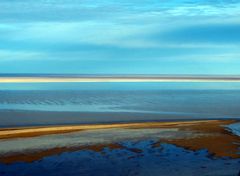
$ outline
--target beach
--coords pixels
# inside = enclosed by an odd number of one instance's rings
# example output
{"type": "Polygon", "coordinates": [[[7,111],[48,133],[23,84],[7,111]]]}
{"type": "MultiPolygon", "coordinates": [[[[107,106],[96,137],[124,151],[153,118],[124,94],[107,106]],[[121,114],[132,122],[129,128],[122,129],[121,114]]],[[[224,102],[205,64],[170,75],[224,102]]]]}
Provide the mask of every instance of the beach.
{"type": "Polygon", "coordinates": [[[0,83],[45,83],[70,82],[68,83],[75,82],[83,82],[87,83],[94,82],[100,82],[98,83],[105,82],[140,82],[240,82],[240,76],[236,76],[216,75],[197,75],[193,76],[185,75],[127,75],[129,74],[121,75],[74,75],[48,74],[43,75],[39,74],[23,74],[15,75],[8,74],[4,75],[0,75],[0,83]]]}
{"type": "Polygon", "coordinates": [[[25,162],[32,162],[44,158],[44,157],[59,154],[66,152],[70,152],[89,149],[87,150],[101,151],[106,147],[114,149],[115,148],[122,148],[119,142],[131,140],[136,141],[148,140],[150,139],[155,141],[152,147],[159,147],[163,143],[171,144],[194,151],[205,149],[214,157],[227,157],[236,159],[240,157],[239,152],[240,137],[230,132],[226,126],[238,122],[235,120],[198,120],[196,121],[164,122],[149,122],[127,123],[103,124],[77,125],[54,126],[7,128],[0,129],[0,161],[4,163],[25,162]]]}

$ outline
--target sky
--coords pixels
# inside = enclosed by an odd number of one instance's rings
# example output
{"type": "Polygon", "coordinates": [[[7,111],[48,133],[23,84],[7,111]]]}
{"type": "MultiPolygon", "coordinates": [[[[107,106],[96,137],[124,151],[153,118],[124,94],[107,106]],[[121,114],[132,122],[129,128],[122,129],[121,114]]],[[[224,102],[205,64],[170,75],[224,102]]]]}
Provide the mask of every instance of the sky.
{"type": "Polygon", "coordinates": [[[240,1],[233,0],[136,0],[14,0],[0,0],[0,73],[45,73],[76,74],[211,74],[240,75],[240,1]]]}

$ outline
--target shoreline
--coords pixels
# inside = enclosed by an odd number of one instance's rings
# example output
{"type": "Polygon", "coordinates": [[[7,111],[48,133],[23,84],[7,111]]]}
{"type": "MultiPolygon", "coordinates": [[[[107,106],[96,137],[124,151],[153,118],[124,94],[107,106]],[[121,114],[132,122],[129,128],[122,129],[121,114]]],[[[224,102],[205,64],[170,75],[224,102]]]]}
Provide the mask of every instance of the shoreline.
{"type": "Polygon", "coordinates": [[[201,75],[184,75],[180,76],[168,75],[134,75],[127,75],[123,76],[117,75],[113,76],[111,75],[87,76],[71,75],[67,76],[63,75],[22,75],[18,76],[10,75],[1,76],[0,74],[0,83],[35,83],[68,82],[240,82],[240,76],[215,76],[211,75],[207,76],[201,75]]]}
{"type": "MultiPolygon", "coordinates": [[[[235,120],[203,120],[201,121],[167,122],[149,122],[135,123],[91,125],[62,126],[48,127],[41,127],[35,128],[31,127],[23,128],[14,128],[0,129],[0,144],[6,142],[18,141],[22,146],[30,145],[30,147],[23,150],[20,150],[16,142],[16,151],[9,150],[7,153],[0,153],[0,162],[8,164],[16,162],[32,162],[48,156],[57,155],[66,152],[73,152],[81,150],[90,150],[96,152],[100,152],[107,148],[111,150],[118,149],[122,149],[121,141],[135,140],[139,141],[149,139],[153,139],[155,142],[152,148],[161,147],[162,143],[172,144],[189,150],[196,151],[204,149],[208,149],[209,155],[216,157],[225,157],[235,159],[240,158],[239,148],[240,144],[240,137],[233,134],[224,127],[227,125],[239,122],[235,120]],[[40,140],[50,137],[55,137],[64,139],[69,138],[71,139],[71,135],[79,137],[84,137],[83,139],[91,142],[72,145],[68,143],[63,144],[61,141],[59,144],[53,143],[55,147],[45,148],[40,145],[35,148],[31,148],[31,142],[37,139],[40,140]],[[147,133],[152,131],[155,133],[147,133]]],[[[82,138],[76,138],[81,141],[82,141],[82,138]]],[[[141,151],[136,149],[135,151],[141,151]]]]}
{"type": "Polygon", "coordinates": [[[38,126],[8,127],[0,128],[0,139],[5,139],[27,137],[33,137],[37,136],[54,134],[69,133],[78,131],[89,130],[105,129],[114,128],[157,128],[155,127],[162,128],[170,128],[175,126],[184,125],[192,125],[196,123],[216,122],[216,123],[220,121],[226,121],[230,124],[238,121],[236,120],[187,120],[185,121],[166,121],[154,122],[156,121],[150,122],[133,122],[111,123],[107,123],[90,124],[70,125],[42,126],[38,126]]]}

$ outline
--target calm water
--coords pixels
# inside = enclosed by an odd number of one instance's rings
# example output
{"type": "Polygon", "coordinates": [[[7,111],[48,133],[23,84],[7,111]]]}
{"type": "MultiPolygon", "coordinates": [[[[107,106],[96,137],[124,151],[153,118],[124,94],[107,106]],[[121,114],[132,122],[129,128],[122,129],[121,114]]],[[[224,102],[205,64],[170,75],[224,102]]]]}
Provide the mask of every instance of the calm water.
{"type": "Polygon", "coordinates": [[[122,149],[116,149],[112,150],[107,148],[100,152],[89,150],[82,150],[74,152],[68,152],[53,156],[46,157],[40,160],[29,163],[20,162],[9,165],[0,163],[0,176],[26,176],[30,175],[39,176],[45,175],[46,176],[61,176],[65,175],[70,176],[144,176],[148,175],[155,176],[231,176],[237,176],[240,174],[239,170],[240,160],[236,159],[231,160],[224,158],[212,158],[206,150],[192,151],[187,150],[168,144],[163,144],[159,147],[152,147],[155,141],[148,140],[136,142],[128,141],[120,143],[125,147],[122,149]],[[133,149],[137,149],[142,152],[134,152],[133,149]]]}
{"type": "Polygon", "coordinates": [[[107,122],[120,121],[162,120],[183,119],[200,119],[223,118],[240,118],[240,83],[46,83],[42,84],[36,83],[34,84],[0,84],[0,116],[1,126],[33,125],[46,124],[83,123],[107,122]]]}
{"type": "MultiPolygon", "coordinates": [[[[46,83],[44,84],[0,84],[0,126],[52,125],[59,124],[94,123],[126,121],[174,120],[185,119],[192,119],[233,118],[238,119],[240,116],[240,83],[46,83]]],[[[163,143],[158,147],[153,147],[160,134],[159,130],[164,129],[146,129],[143,131],[130,132],[135,138],[130,138],[127,129],[121,130],[119,129],[114,133],[105,129],[98,131],[97,136],[88,136],[94,132],[89,131],[70,134],[53,135],[21,139],[0,140],[0,149],[2,153],[9,151],[19,151],[23,153],[30,147],[35,149],[54,146],[76,146],[80,143],[85,145],[90,144],[91,139],[103,141],[103,133],[107,136],[107,140],[121,144],[122,148],[116,149],[111,149],[106,147],[101,151],[96,151],[88,149],[70,152],[64,152],[57,155],[50,155],[32,162],[15,162],[11,164],[0,163],[0,176],[13,176],[44,175],[48,176],[77,175],[95,176],[102,175],[111,176],[162,175],[166,176],[179,175],[190,176],[194,175],[198,176],[203,175],[214,176],[221,175],[236,176],[240,174],[239,167],[240,163],[240,159],[222,158],[217,158],[213,157],[204,149],[196,151],[191,151],[169,144],[163,143]],[[148,136],[144,139],[142,135],[148,136]]],[[[235,134],[239,134],[239,123],[230,125],[227,127],[235,134]]]]}

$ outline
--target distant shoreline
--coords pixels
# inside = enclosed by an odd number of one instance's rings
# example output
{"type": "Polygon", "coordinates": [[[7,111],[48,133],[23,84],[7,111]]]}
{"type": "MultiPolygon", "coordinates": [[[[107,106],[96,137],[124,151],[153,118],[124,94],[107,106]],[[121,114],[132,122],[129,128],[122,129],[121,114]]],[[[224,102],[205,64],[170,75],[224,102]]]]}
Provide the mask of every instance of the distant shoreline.
{"type": "Polygon", "coordinates": [[[238,75],[71,75],[65,74],[67,75],[59,74],[4,74],[0,74],[0,83],[37,83],[66,82],[240,82],[240,76],[238,75]]]}

